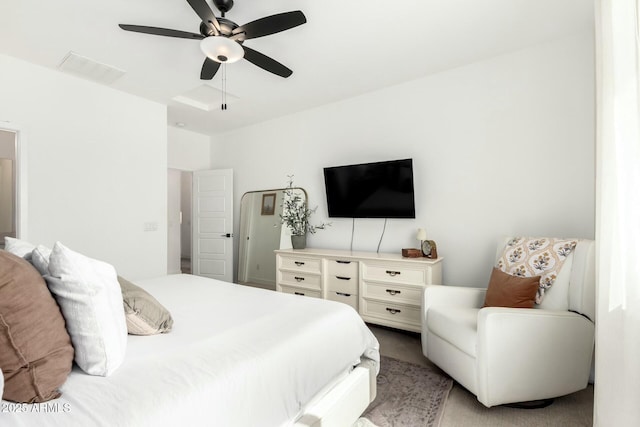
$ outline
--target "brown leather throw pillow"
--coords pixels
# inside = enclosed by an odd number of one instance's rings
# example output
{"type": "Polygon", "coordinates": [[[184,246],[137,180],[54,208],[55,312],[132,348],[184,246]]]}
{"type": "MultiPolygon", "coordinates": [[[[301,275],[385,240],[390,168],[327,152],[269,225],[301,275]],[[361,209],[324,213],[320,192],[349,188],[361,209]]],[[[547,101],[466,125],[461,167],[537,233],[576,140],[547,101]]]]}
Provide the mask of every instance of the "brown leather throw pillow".
{"type": "Polygon", "coordinates": [[[536,294],[539,287],[540,276],[528,277],[524,277],[514,276],[504,272],[494,266],[491,276],[485,298],[484,307],[500,307],[523,308],[534,308],[536,294]]]}
{"type": "Polygon", "coordinates": [[[3,399],[23,403],[45,402],[60,396],[59,387],[65,382],[72,367],[74,352],[69,336],[65,327],[65,321],[57,304],[41,275],[30,263],[4,250],[0,250],[0,350],[0,365],[5,381],[3,399]]]}

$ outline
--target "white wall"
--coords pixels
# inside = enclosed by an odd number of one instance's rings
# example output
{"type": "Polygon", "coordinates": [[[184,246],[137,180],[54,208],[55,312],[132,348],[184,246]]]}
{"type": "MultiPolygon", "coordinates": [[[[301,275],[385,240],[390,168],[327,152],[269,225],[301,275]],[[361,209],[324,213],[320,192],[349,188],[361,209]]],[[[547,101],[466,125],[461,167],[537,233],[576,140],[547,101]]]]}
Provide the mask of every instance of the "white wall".
{"type": "Polygon", "coordinates": [[[0,54],[0,67],[2,74],[0,81],[0,129],[5,121],[28,135],[27,156],[28,195],[27,235],[21,236],[32,242],[50,246],[57,240],[84,254],[113,264],[121,275],[132,279],[166,274],[167,144],[166,107],[116,90],[5,56],[0,54]],[[144,223],[156,223],[157,231],[144,232],[144,223]]]}
{"type": "Polygon", "coordinates": [[[168,167],[186,171],[206,170],[210,168],[211,145],[209,136],[190,131],[185,129],[169,126],[168,128],[168,167]]]}
{"type": "MultiPolygon", "coordinates": [[[[413,157],[416,195],[416,220],[389,220],[380,252],[398,252],[404,247],[416,247],[415,232],[418,227],[425,227],[429,238],[438,242],[438,254],[444,257],[444,279],[447,283],[486,286],[493,261],[497,236],[507,234],[594,237],[594,60],[593,33],[585,32],[550,43],[484,61],[297,114],[217,136],[212,139],[212,168],[234,168],[236,206],[245,191],[286,186],[286,174],[295,174],[295,184],[307,189],[311,206],[319,205],[315,219],[319,222],[327,219],[322,168],[328,166],[413,157]]],[[[351,219],[333,219],[333,227],[308,237],[308,246],[349,249],[351,219]]],[[[357,220],[353,249],[375,251],[383,226],[382,219],[357,220]]]]}

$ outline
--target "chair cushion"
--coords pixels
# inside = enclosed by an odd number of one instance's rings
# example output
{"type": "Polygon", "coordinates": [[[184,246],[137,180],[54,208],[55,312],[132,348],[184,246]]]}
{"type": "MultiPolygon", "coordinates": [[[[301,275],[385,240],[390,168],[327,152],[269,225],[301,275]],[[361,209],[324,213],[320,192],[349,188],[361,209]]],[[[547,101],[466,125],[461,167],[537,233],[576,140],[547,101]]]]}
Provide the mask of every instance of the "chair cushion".
{"type": "Polygon", "coordinates": [[[543,237],[538,238],[528,237],[514,237],[508,241],[496,266],[503,271],[515,276],[528,277],[541,276],[539,289],[536,298],[536,304],[540,304],[547,290],[552,286],[562,267],[566,258],[575,248],[577,241],[543,237]]]}
{"type": "Polygon", "coordinates": [[[490,279],[485,298],[484,307],[500,307],[523,308],[533,308],[535,304],[535,299],[539,284],[540,276],[528,277],[523,277],[513,276],[504,272],[494,266],[490,279]]]}
{"type": "Polygon", "coordinates": [[[480,308],[460,308],[444,306],[430,306],[427,315],[426,324],[428,331],[440,337],[472,357],[476,356],[477,316],[480,308]]]}

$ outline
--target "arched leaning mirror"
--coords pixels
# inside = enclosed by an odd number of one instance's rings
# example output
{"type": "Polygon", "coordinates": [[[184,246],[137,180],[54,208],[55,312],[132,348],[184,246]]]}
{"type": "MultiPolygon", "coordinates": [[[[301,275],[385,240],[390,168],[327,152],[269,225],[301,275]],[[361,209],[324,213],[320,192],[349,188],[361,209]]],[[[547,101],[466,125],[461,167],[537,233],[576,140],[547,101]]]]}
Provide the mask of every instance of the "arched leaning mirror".
{"type": "MultiPolygon", "coordinates": [[[[240,209],[240,227],[238,265],[238,283],[266,289],[275,290],[276,286],[276,259],[274,251],[281,248],[291,248],[290,234],[280,222],[280,215],[282,211],[284,188],[268,190],[251,191],[244,194],[241,200],[240,209]]],[[[294,188],[306,202],[306,193],[303,188],[294,188]]]]}

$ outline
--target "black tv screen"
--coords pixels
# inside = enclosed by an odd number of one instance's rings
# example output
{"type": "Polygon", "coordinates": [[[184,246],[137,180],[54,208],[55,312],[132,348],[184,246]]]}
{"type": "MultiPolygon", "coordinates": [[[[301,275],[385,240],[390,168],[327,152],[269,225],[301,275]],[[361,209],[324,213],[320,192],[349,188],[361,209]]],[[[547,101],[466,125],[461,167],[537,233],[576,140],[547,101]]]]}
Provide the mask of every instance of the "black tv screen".
{"type": "Polygon", "coordinates": [[[331,167],[324,168],[324,173],[328,212],[329,217],[358,218],[415,218],[415,210],[412,159],[399,160],[331,167]]]}

